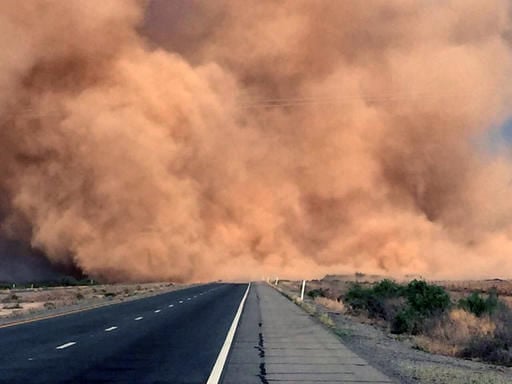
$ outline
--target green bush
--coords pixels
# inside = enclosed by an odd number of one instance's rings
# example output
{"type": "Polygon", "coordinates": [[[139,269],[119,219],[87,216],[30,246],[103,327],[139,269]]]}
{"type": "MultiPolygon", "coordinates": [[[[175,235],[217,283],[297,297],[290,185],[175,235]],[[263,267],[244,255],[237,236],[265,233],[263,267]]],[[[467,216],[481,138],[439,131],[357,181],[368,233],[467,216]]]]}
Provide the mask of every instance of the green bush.
{"type": "Polygon", "coordinates": [[[307,296],[308,296],[313,299],[317,297],[327,297],[328,293],[328,289],[318,288],[319,289],[314,289],[307,292],[307,296]]]}
{"type": "Polygon", "coordinates": [[[418,334],[423,331],[425,320],[441,314],[449,308],[451,304],[450,298],[445,289],[439,286],[433,285],[421,280],[413,280],[403,289],[402,293],[406,299],[405,306],[394,318],[391,325],[391,332],[398,334],[405,333],[418,334]]]}
{"type": "Polygon", "coordinates": [[[354,283],[347,292],[342,298],[345,304],[351,307],[352,309],[357,311],[362,310],[367,310],[369,306],[368,302],[371,300],[372,291],[368,288],[363,287],[360,283],[354,283]]]}
{"type": "Polygon", "coordinates": [[[391,280],[386,279],[377,283],[371,287],[365,287],[357,283],[353,284],[342,298],[344,302],[353,310],[357,312],[362,311],[367,311],[369,316],[375,318],[381,318],[385,320],[389,320],[394,317],[396,313],[401,308],[395,308],[401,303],[395,299],[400,297],[403,289],[400,285],[391,280]]]}
{"type": "Polygon", "coordinates": [[[413,280],[405,287],[405,295],[409,308],[419,314],[428,315],[445,311],[451,304],[449,295],[444,288],[436,285],[433,285],[421,280],[413,280]]]}
{"type": "Polygon", "coordinates": [[[451,304],[449,295],[443,288],[420,280],[414,280],[404,286],[386,278],[370,287],[356,283],[352,285],[343,297],[344,303],[356,312],[366,311],[370,317],[383,319],[390,322],[392,333],[409,333],[416,334],[423,331],[425,320],[444,312],[451,304]]]}
{"type": "Polygon", "coordinates": [[[497,308],[499,303],[498,295],[495,289],[489,293],[488,297],[484,299],[478,292],[473,292],[466,298],[460,299],[458,303],[459,307],[479,317],[485,314],[490,315],[494,313],[497,308]]]}
{"type": "Polygon", "coordinates": [[[405,308],[400,311],[394,318],[391,323],[391,332],[397,334],[409,333],[413,334],[417,334],[419,331],[419,326],[421,318],[418,313],[414,311],[409,308],[405,308]]]}
{"type": "Polygon", "coordinates": [[[372,291],[375,296],[385,298],[400,297],[403,291],[403,287],[392,280],[384,279],[376,284],[372,287],[372,291]]]}

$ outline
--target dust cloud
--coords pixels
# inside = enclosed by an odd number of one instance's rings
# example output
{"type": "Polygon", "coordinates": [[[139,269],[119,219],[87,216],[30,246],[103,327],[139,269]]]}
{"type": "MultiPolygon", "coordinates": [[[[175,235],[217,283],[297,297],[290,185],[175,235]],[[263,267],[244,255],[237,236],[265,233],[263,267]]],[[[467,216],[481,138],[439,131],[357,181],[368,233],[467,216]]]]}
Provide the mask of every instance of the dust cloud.
{"type": "Polygon", "coordinates": [[[512,9],[508,0],[377,0],[317,1],[299,0],[137,1],[125,0],[91,1],[39,0],[26,2],[0,1],[0,218],[2,238],[30,245],[53,263],[75,267],[96,278],[112,281],[247,279],[270,275],[295,278],[359,271],[399,275],[410,273],[443,278],[502,276],[512,271],[512,166],[509,149],[488,150],[484,139],[512,115],[512,9]]]}

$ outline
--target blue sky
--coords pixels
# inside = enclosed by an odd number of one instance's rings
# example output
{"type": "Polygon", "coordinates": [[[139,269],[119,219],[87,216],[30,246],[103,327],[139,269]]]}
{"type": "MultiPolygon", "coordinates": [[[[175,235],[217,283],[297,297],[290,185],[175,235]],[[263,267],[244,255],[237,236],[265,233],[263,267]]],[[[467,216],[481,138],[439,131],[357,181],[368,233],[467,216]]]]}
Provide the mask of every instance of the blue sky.
{"type": "Polygon", "coordinates": [[[501,127],[501,131],[500,129],[503,139],[508,143],[512,143],[512,118],[511,118],[501,127]]]}
{"type": "Polygon", "coordinates": [[[491,153],[498,153],[508,148],[512,147],[512,117],[502,125],[493,129],[489,130],[484,136],[483,141],[478,140],[477,142],[483,143],[484,147],[483,148],[491,153]]]}

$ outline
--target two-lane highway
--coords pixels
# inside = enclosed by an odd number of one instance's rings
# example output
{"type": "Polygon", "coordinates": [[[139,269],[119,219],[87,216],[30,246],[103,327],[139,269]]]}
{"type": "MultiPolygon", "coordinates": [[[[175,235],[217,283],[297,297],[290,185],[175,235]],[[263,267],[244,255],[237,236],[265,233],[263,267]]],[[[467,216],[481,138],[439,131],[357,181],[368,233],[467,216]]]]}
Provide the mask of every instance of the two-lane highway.
{"type": "Polygon", "coordinates": [[[247,284],[209,284],[100,308],[0,329],[0,383],[202,383],[206,383],[247,288],[247,284]]]}

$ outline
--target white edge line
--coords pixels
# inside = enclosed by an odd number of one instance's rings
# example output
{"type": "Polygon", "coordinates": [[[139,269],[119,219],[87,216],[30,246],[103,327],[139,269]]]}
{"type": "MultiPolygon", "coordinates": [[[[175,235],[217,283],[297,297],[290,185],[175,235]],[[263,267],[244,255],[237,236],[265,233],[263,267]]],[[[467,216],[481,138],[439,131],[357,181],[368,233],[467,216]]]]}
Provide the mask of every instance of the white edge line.
{"type": "Polygon", "coordinates": [[[223,369],[228,356],[228,355],[241,315],[251,284],[249,283],[245,293],[241,301],[230,328],[228,332],[224,343],[222,347],[212,370],[206,384],[218,384],[220,380],[223,369]]]}
{"type": "Polygon", "coordinates": [[[64,349],[76,344],[76,342],[70,342],[66,343],[55,348],[59,350],[64,349]]]}

